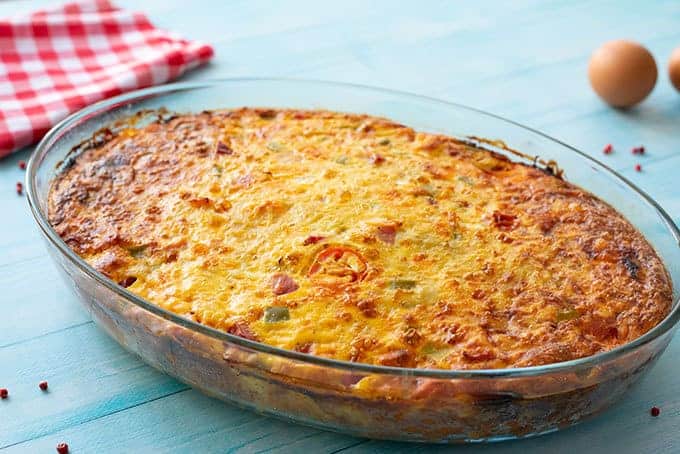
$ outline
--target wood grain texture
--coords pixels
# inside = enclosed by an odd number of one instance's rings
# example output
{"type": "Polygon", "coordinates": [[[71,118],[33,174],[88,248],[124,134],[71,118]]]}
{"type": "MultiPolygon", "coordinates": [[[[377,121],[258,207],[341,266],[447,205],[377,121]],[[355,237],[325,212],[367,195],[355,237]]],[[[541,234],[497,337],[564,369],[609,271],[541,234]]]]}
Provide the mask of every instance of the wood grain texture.
{"type": "MultiPolygon", "coordinates": [[[[303,0],[285,2],[257,1],[117,0],[122,7],[142,8],[158,26],[213,43],[217,54],[212,64],[183,77],[187,80],[242,76],[284,76],[354,82],[414,92],[475,106],[536,127],[599,158],[604,144],[612,143],[617,151],[604,160],[654,197],[676,220],[680,222],[680,96],[672,90],[665,74],[665,63],[673,48],[680,45],[680,3],[675,0],[648,1],[543,1],[535,0],[475,2],[426,1],[402,3],[349,0],[332,4],[303,0]],[[602,41],[623,36],[640,41],[652,50],[660,67],[660,77],[653,95],[640,107],[624,113],[607,108],[590,92],[584,72],[590,52],[602,41]],[[644,143],[648,154],[641,158],[630,155],[630,147],[644,143]],[[636,162],[643,164],[643,173],[632,170],[636,162]]],[[[5,213],[0,226],[0,386],[9,387],[11,398],[0,402],[0,448],[10,452],[51,452],[59,441],[68,441],[74,453],[117,451],[124,452],[426,452],[471,451],[513,453],[532,451],[568,452],[671,453],[680,451],[680,367],[675,360],[680,354],[680,341],[676,338],[653,371],[620,403],[604,415],[571,429],[540,438],[489,446],[437,447],[362,440],[282,422],[215,401],[146,366],[97,329],[60,280],[46,253],[24,198],[14,194],[14,182],[24,179],[15,162],[27,158],[31,150],[24,150],[0,162],[0,205],[5,213]],[[652,404],[662,406],[662,416],[652,419],[647,413],[652,404]],[[50,382],[50,391],[43,395],[36,386],[43,378],[50,382]]],[[[0,1],[0,17],[54,3],[50,0],[28,1],[0,1]]]]}

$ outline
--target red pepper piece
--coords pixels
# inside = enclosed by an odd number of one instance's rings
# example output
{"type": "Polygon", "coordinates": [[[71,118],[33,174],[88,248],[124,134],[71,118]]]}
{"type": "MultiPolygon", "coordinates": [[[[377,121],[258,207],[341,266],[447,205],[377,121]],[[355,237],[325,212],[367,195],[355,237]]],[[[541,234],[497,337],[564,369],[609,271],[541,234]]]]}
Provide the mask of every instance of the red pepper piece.
{"type": "Polygon", "coordinates": [[[271,286],[272,284],[272,290],[275,295],[281,295],[290,293],[295,291],[300,287],[291,277],[284,273],[277,273],[272,276],[271,286]]]}
{"type": "Polygon", "coordinates": [[[222,154],[229,155],[233,154],[233,150],[230,148],[224,143],[220,141],[218,141],[216,149],[217,154],[222,154]]]}
{"type": "Polygon", "coordinates": [[[378,165],[384,162],[386,160],[385,159],[382,155],[378,154],[373,154],[370,158],[370,162],[375,165],[378,165]]]}
{"type": "Polygon", "coordinates": [[[316,235],[311,235],[304,240],[303,245],[306,245],[304,246],[315,244],[325,239],[325,237],[324,236],[316,235]]]}

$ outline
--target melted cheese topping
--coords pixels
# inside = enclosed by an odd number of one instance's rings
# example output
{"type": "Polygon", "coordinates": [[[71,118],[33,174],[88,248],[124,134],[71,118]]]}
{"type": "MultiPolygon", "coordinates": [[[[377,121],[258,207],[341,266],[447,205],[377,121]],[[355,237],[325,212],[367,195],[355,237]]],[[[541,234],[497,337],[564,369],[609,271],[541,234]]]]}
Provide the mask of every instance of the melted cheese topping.
{"type": "Polygon", "coordinates": [[[228,332],[272,345],[338,359],[397,366],[441,368],[499,368],[544,364],[590,355],[633,340],[657,324],[670,310],[672,291],[664,265],[641,235],[606,203],[550,174],[444,136],[422,133],[384,119],[321,111],[274,111],[244,109],[181,116],[138,129],[129,128],[92,143],[53,184],[50,201],[50,221],[65,241],[94,267],[138,295],[173,312],[228,332]]]}

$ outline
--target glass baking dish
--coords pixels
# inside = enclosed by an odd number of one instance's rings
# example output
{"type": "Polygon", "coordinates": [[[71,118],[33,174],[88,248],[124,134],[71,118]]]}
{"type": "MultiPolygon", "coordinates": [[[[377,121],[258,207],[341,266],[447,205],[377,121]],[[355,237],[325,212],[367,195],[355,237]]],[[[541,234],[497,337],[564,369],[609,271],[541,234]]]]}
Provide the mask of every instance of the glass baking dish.
{"type": "Polygon", "coordinates": [[[206,393],[229,402],[287,420],[362,437],[425,442],[495,441],[538,435],[567,427],[603,411],[622,396],[654,363],[670,341],[679,321],[678,286],[680,279],[680,233],[669,217],[652,199],[616,173],[581,152],[543,134],[507,120],[474,109],[419,96],[361,86],[314,81],[270,79],[233,79],[220,81],[174,84],[129,93],[91,106],[67,118],[49,132],[38,146],[27,168],[27,191],[31,210],[45,238],[49,252],[66,281],[99,325],[123,346],[153,366],[206,393]],[[568,180],[596,194],[619,210],[646,236],[665,263],[674,283],[674,302],[670,315],[639,339],[608,352],[576,360],[536,367],[470,371],[410,369],[344,362],[276,348],[222,332],[170,313],[140,298],[100,274],[69,249],[48,223],[46,214],[49,186],[72,148],[105,125],[147,109],[165,108],[171,111],[190,112],[243,106],[281,108],[325,109],[383,116],[417,129],[464,138],[479,137],[504,140],[483,142],[485,146],[508,155],[511,159],[552,166],[556,161],[568,180]],[[522,150],[523,156],[512,153],[512,149],[522,150]]]}

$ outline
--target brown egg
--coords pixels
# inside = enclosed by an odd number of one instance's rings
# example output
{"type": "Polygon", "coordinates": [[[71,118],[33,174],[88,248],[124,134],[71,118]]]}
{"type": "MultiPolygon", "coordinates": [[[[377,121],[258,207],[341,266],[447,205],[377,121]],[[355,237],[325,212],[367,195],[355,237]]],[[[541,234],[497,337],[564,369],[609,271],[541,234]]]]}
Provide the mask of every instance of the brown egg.
{"type": "Polygon", "coordinates": [[[606,102],[612,106],[624,108],[633,106],[646,98],[653,88],[657,79],[657,67],[653,57],[647,49],[636,43],[624,40],[609,41],[594,52],[589,63],[588,73],[591,85],[596,93],[606,102]]]}
{"type": "Polygon", "coordinates": [[[670,81],[676,89],[680,92],[680,46],[673,51],[670,58],[668,68],[670,81]]]}

